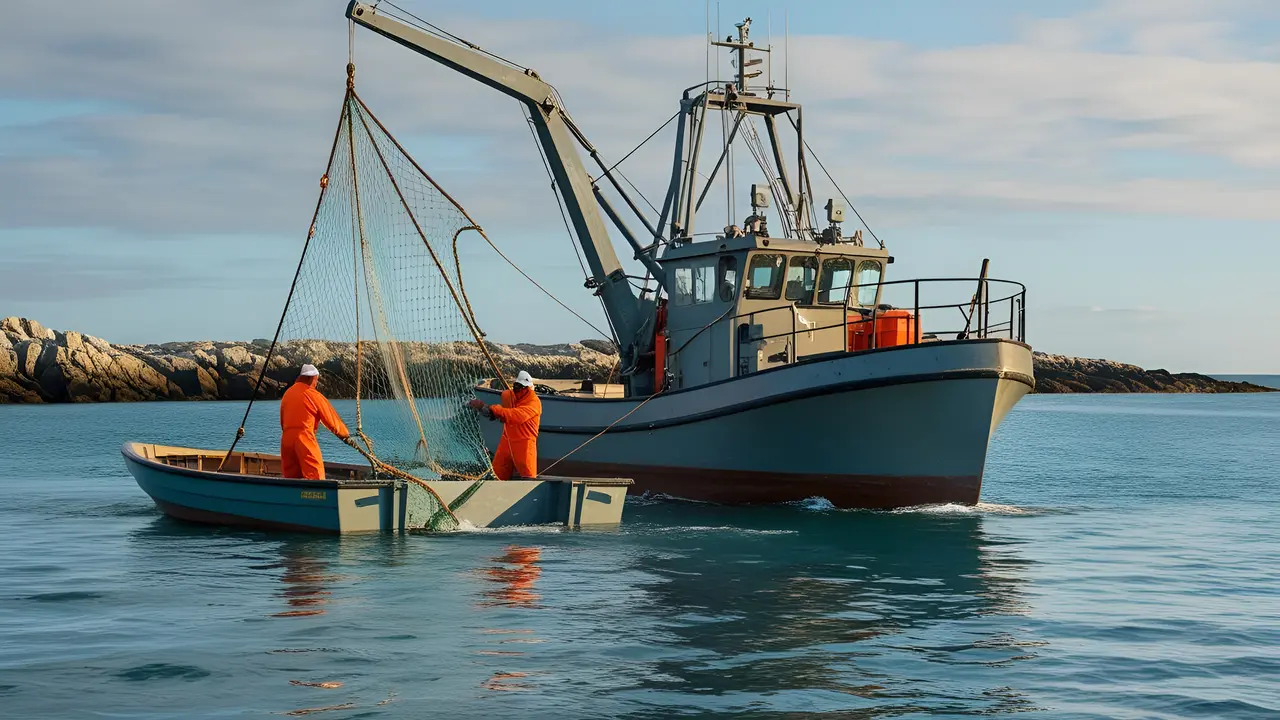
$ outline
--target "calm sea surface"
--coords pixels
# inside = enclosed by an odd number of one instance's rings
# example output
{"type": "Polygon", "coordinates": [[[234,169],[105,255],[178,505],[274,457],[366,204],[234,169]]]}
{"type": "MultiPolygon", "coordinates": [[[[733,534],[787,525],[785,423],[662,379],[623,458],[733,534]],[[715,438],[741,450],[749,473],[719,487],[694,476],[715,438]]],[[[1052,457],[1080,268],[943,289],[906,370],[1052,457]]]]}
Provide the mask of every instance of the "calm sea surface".
{"type": "MultiPolygon", "coordinates": [[[[735,509],[666,501],[632,500],[618,532],[571,532],[543,529],[434,536],[314,537],[198,528],[163,518],[126,473],[117,448],[128,438],[220,448],[230,438],[243,407],[228,403],[0,407],[0,716],[7,718],[264,718],[314,709],[318,718],[717,716],[946,717],[1020,712],[1047,718],[1277,718],[1280,706],[1280,394],[1224,396],[1033,396],[1018,405],[993,441],[982,507],[948,506],[892,513],[830,510],[817,500],[795,506],[735,509]]],[[[251,447],[271,447],[270,427],[250,427],[251,447]]]]}

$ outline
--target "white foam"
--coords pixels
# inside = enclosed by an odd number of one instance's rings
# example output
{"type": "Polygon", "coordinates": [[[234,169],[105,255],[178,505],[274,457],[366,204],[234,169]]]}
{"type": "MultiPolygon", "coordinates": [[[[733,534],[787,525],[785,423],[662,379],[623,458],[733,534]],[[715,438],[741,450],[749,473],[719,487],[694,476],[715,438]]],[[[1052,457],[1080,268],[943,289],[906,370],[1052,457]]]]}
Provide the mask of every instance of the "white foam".
{"type": "Polygon", "coordinates": [[[676,526],[678,527],[667,528],[664,532],[727,532],[752,535],[781,535],[798,534],[797,530],[780,529],[772,530],[745,528],[730,526],[676,526]]]}
{"type": "Polygon", "coordinates": [[[824,497],[818,496],[814,496],[803,500],[789,502],[788,505],[804,510],[818,512],[824,512],[836,509],[833,503],[824,497]]]}
{"type": "Polygon", "coordinates": [[[486,533],[537,534],[558,533],[564,531],[564,526],[559,524],[531,525],[515,525],[492,528],[488,527],[479,527],[466,520],[460,520],[459,527],[448,533],[486,533]]]}
{"type": "Polygon", "coordinates": [[[1036,511],[1025,509],[1010,505],[981,502],[972,506],[953,503],[915,506],[895,509],[889,512],[895,514],[965,515],[1022,515],[1031,514],[1036,511]]]}

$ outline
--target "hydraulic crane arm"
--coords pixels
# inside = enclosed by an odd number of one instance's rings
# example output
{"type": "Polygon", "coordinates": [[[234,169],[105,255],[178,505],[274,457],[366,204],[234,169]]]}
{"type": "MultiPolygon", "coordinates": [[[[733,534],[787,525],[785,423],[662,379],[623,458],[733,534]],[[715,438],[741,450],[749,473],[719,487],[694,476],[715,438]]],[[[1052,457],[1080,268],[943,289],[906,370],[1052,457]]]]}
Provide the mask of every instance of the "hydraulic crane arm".
{"type": "Polygon", "coordinates": [[[591,181],[575,146],[575,141],[584,139],[560,109],[553,88],[530,70],[522,70],[497,60],[467,45],[423,31],[398,19],[378,13],[376,6],[354,0],[348,6],[347,17],[354,22],[460,73],[519,100],[529,108],[539,141],[543,148],[594,280],[600,287],[600,293],[625,357],[631,353],[646,315],[625,274],[595,202],[591,181]]]}

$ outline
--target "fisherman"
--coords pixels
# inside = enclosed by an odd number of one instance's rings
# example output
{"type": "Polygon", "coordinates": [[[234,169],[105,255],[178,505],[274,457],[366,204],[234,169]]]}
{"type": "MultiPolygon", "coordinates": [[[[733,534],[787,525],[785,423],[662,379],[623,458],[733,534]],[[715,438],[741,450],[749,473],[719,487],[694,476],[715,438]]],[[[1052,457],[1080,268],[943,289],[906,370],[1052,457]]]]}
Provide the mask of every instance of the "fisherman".
{"type": "Polygon", "coordinates": [[[531,479],[537,477],[537,450],[536,445],[542,409],[540,401],[533,389],[533,380],[527,371],[520,371],[514,381],[512,389],[503,391],[501,395],[501,405],[486,406],[480,399],[470,400],[469,406],[490,418],[499,420],[504,423],[502,435],[493,460],[494,475],[500,480],[507,480],[516,477],[531,479]]]}
{"type": "Polygon", "coordinates": [[[316,388],[320,371],[313,365],[304,363],[295,382],[284,394],[280,402],[282,475],[286,478],[325,479],[325,472],[322,454],[316,436],[317,425],[322,424],[344,442],[351,444],[348,429],[330,403],[316,388]]]}

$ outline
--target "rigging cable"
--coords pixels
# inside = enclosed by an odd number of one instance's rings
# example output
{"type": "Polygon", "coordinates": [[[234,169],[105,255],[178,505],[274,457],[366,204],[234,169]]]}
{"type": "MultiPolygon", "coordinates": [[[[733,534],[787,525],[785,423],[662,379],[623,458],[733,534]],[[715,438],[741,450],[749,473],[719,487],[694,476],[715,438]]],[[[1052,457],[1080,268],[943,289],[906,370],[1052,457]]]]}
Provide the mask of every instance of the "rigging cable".
{"type": "Polygon", "coordinates": [[[556,198],[557,203],[567,235],[584,276],[590,278],[590,273],[587,269],[578,245],[573,241],[574,235],[569,223],[558,189],[557,184],[535,130],[531,114],[525,106],[521,105],[522,111],[525,115],[527,124],[545,171],[550,181],[550,185],[556,198]]]}
{"type": "MultiPolygon", "coordinates": [[[[576,123],[568,111],[565,103],[557,88],[547,83],[554,97],[557,110],[563,115],[570,126],[573,134],[583,148],[599,157],[599,153],[580,132],[576,123]]],[[[659,212],[656,207],[624,174],[619,171],[618,175],[623,178],[642,199],[655,213],[659,212]]],[[[615,169],[622,161],[614,164],[615,169]]]]}
{"type": "Polygon", "coordinates": [[[406,24],[428,33],[457,43],[522,71],[526,71],[530,69],[487,50],[426,21],[411,12],[400,7],[390,0],[379,0],[379,2],[393,8],[407,17],[396,17],[390,13],[384,13],[406,24]]]}
{"type": "MultiPolygon", "coordinates": [[[[527,124],[535,142],[541,160],[550,182],[562,219],[569,240],[584,276],[590,279],[591,275],[587,269],[579,248],[574,239],[574,234],[569,223],[566,210],[558,189],[557,184],[541,145],[534,129],[532,117],[525,106],[521,105],[527,124]]],[[[594,325],[556,298],[535,282],[507,258],[503,254],[503,258],[537,287],[563,307],[581,319],[594,330],[620,346],[620,342],[602,297],[597,295],[612,333],[611,335],[606,335],[594,325]]],[[[501,255],[501,251],[490,241],[490,245],[501,255]]]]}
{"type": "MultiPolygon", "coordinates": [[[[541,470],[539,474],[546,475],[553,467],[605,434],[619,423],[639,410],[650,401],[662,394],[664,390],[660,388],[633,408],[611,423],[599,432],[541,470]]],[[[719,316],[709,322],[694,334],[683,344],[670,355],[676,356],[681,352],[695,339],[708,329],[718,323],[730,314],[735,307],[731,306],[719,316]]],[[[622,355],[619,354],[619,362],[622,355]]]]}
{"type": "MultiPolygon", "coordinates": [[[[499,256],[521,275],[544,294],[607,340],[613,341],[612,337],[585,318],[559,299],[530,276],[504,253],[497,246],[487,235],[481,233],[481,236],[499,256]]],[[[459,277],[461,277],[461,266],[460,261],[456,261],[459,277]]],[[[458,236],[455,236],[455,252],[456,250],[456,241],[458,236]]]]}
{"type": "Polygon", "coordinates": [[[611,172],[624,162],[643,146],[652,139],[683,112],[683,109],[679,110],[669,118],[659,127],[654,131],[643,141],[636,146],[621,159],[608,169],[606,173],[611,172]]]}
{"type": "MultiPolygon", "coordinates": [[[[855,214],[871,236],[878,244],[881,249],[885,249],[885,244],[878,237],[870,227],[857,209],[824,166],[820,159],[808,144],[806,139],[802,141],[805,147],[813,157],[828,179],[841,195],[849,207],[855,214]]],[[[796,122],[788,116],[794,127],[796,122]]]]}

